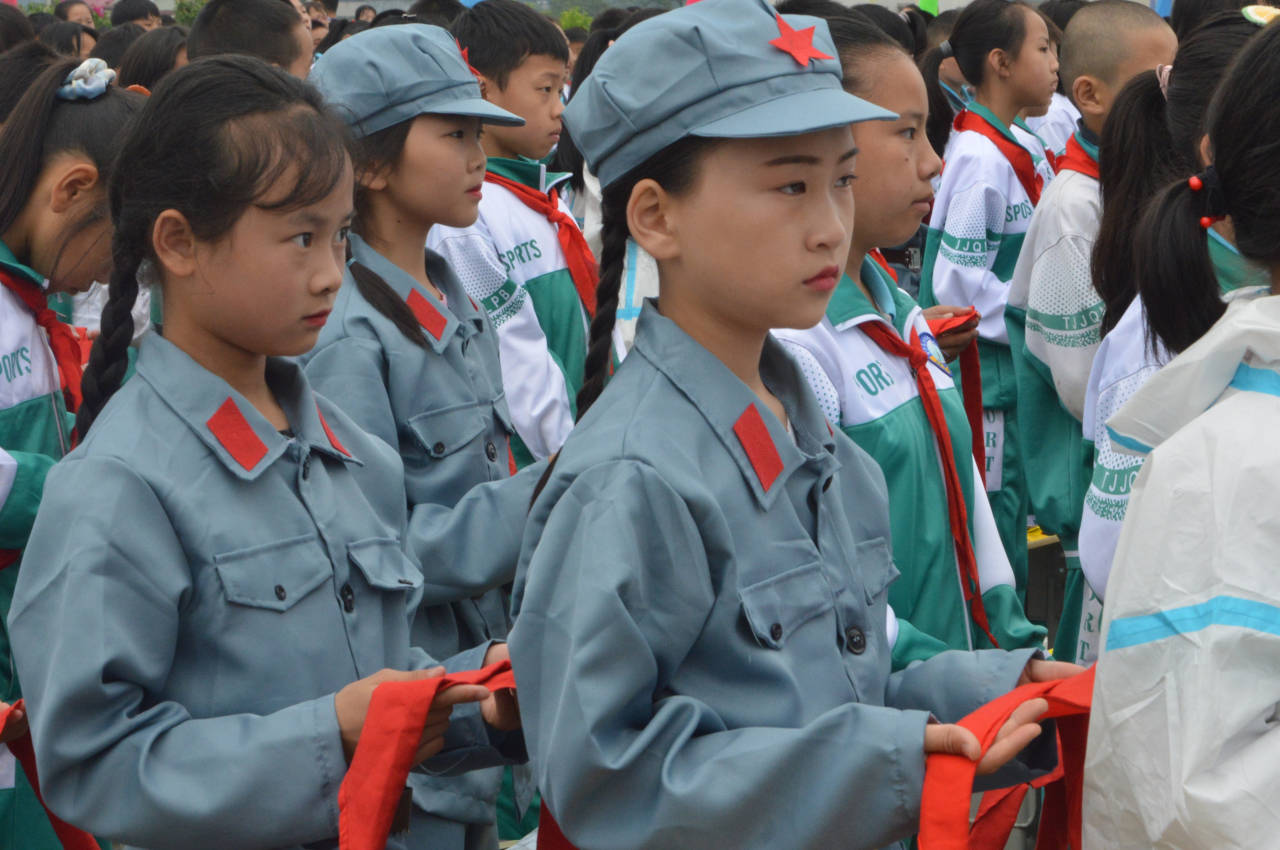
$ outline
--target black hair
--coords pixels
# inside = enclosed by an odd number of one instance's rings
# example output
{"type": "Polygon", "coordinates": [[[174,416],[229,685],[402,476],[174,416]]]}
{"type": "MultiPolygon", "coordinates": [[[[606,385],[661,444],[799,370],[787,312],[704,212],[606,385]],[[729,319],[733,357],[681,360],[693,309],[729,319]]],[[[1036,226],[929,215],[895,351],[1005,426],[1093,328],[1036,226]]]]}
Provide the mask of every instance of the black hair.
{"type": "Polygon", "coordinates": [[[1143,31],[1167,30],[1168,26],[1156,12],[1144,4],[1119,0],[1104,0],[1089,3],[1072,19],[1060,49],[1059,83],[1063,93],[1070,95],[1076,79],[1086,75],[1098,78],[1110,85],[1116,85],[1119,67],[1129,56],[1131,34],[1143,31]]]}
{"type": "MultiPolygon", "coordinates": [[[[1035,11],[1019,0],[975,0],[961,11],[947,40],[963,76],[973,86],[980,87],[986,72],[987,55],[993,50],[1001,49],[1016,57],[1027,35],[1026,13],[1035,11]]],[[[940,48],[932,48],[922,60],[922,71],[928,93],[929,116],[925,132],[938,155],[942,156],[951,131],[954,114],[939,79],[939,68],[945,57],[940,48]]]]}
{"type": "Polygon", "coordinates": [[[176,18],[171,14],[162,12],[160,18],[162,26],[172,26],[177,24],[176,18]]]}
{"type": "Polygon", "coordinates": [[[112,6],[110,20],[113,27],[126,23],[152,18],[160,19],[160,10],[152,0],[115,0],[112,6]]]}
{"type": "Polygon", "coordinates": [[[614,29],[621,25],[633,10],[629,8],[611,7],[600,12],[593,18],[590,27],[590,31],[614,29]]]}
{"type": "Polygon", "coordinates": [[[1169,22],[1180,43],[1187,38],[1204,22],[1225,11],[1235,11],[1251,4],[1254,0],[1175,0],[1169,18],[1169,22]]]}
{"type": "Polygon", "coordinates": [[[154,88],[161,78],[172,71],[179,55],[186,45],[188,32],[185,27],[176,26],[158,28],[145,34],[134,42],[126,52],[119,66],[117,80],[121,86],[140,85],[149,90],[154,88]]]}
{"type": "Polygon", "coordinates": [[[842,67],[843,88],[854,95],[867,91],[867,80],[860,72],[863,62],[883,55],[885,51],[910,56],[909,52],[895,39],[876,25],[866,16],[858,12],[847,11],[841,14],[825,18],[842,67]]]}
{"type": "Polygon", "coordinates": [[[514,0],[486,0],[463,12],[455,19],[452,30],[462,47],[468,49],[469,62],[479,72],[493,81],[500,89],[505,88],[510,75],[530,56],[546,56],[567,63],[569,58],[568,43],[559,28],[530,7],[514,0]]]}
{"type": "MultiPolygon", "coordinates": [[[[631,14],[616,28],[591,32],[579,54],[571,72],[570,100],[589,75],[610,44],[635,25],[663,13],[662,9],[646,8],[631,14]]],[[[561,136],[554,155],[552,166],[556,171],[569,173],[568,185],[578,192],[585,190],[585,161],[567,127],[562,127],[561,136]]]]}
{"type": "Polygon", "coordinates": [[[288,67],[299,58],[301,48],[293,32],[301,19],[293,5],[274,0],[210,0],[199,13],[189,32],[187,50],[191,60],[222,54],[247,54],[283,68],[288,67]]]}
{"type": "Polygon", "coordinates": [[[327,109],[317,89],[254,57],[229,55],[200,60],[166,76],[146,103],[119,150],[118,161],[129,164],[112,172],[107,192],[114,229],[109,297],[102,314],[100,335],[95,342],[82,380],[83,402],[77,416],[76,430],[82,439],[124,378],[133,328],[131,310],[138,293],[138,272],[143,260],[153,257],[151,234],[155,219],[163,210],[176,210],[184,216],[197,240],[215,240],[226,234],[250,205],[271,211],[287,211],[318,202],[328,196],[347,172],[346,131],[341,122],[327,109]],[[263,194],[285,177],[294,180],[286,196],[265,202],[263,194]]]}
{"type": "Polygon", "coordinates": [[[436,16],[450,23],[458,17],[467,8],[458,0],[416,0],[409,9],[409,14],[421,17],[436,16]]]}
{"type": "Polygon", "coordinates": [[[960,13],[958,9],[951,9],[940,13],[930,20],[926,29],[928,45],[928,50],[936,47],[943,41],[948,39],[960,13]]]}
{"type": "Polygon", "coordinates": [[[361,15],[366,11],[374,12],[376,18],[377,10],[372,5],[364,4],[356,8],[353,16],[353,20],[359,20],[361,15]]]}
{"type": "Polygon", "coordinates": [[[417,22],[416,18],[407,14],[404,9],[392,8],[378,13],[370,23],[371,28],[375,28],[388,25],[403,23],[405,18],[410,18],[411,22],[417,22]]]}
{"type": "MultiPolygon", "coordinates": [[[[1064,32],[1073,16],[1088,4],[1083,0],[1047,0],[1038,7],[1040,12],[1050,20],[1060,32],[1064,32]]],[[[1114,0],[1100,0],[1104,2],[1114,2],[1114,0]]]]}
{"type": "Polygon", "coordinates": [[[0,3],[0,52],[5,51],[22,42],[35,39],[36,35],[34,28],[30,20],[15,6],[0,3]]]}
{"type": "Polygon", "coordinates": [[[55,23],[59,20],[55,15],[47,12],[33,12],[26,16],[33,30],[36,37],[48,26],[55,23]]]}
{"type": "Polygon", "coordinates": [[[114,68],[118,67],[129,47],[138,39],[147,32],[145,28],[135,23],[128,23],[117,26],[113,26],[103,32],[90,54],[91,58],[99,58],[106,62],[109,67],[114,68]]]}
{"type": "Polygon", "coordinates": [[[55,17],[64,21],[69,19],[69,10],[76,5],[82,5],[92,10],[88,3],[83,0],[62,0],[53,7],[53,13],[55,17]]]}
{"type": "Polygon", "coordinates": [[[329,32],[316,48],[316,53],[323,53],[345,39],[364,31],[370,29],[370,23],[366,21],[337,19],[330,22],[329,32]]]}
{"type": "MultiPolygon", "coordinates": [[[[87,158],[98,170],[100,180],[107,185],[113,174],[119,140],[145,100],[144,96],[110,85],[102,95],[91,100],[63,101],[56,96],[69,73],[79,66],[80,59],[60,58],[48,63],[18,101],[0,132],[0,158],[7,166],[0,170],[0,233],[8,230],[27,206],[40,176],[51,159],[62,153],[75,152],[87,158]]],[[[66,240],[107,218],[106,192],[102,200],[66,228],[63,235],[66,240]]],[[[61,249],[50,267],[36,271],[52,277],[61,260],[61,249]]]]}
{"type": "Polygon", "coordinates": [[[820,18],[829,19],[850,13],[850,8],[834,0],[782,0],[774,7],[779,14],[807,15],[820,18]]]}
{"type": "Polygon", "coordinates": [[[865,3],[853,7],[853,11],[863,15],[883,31],[889,35],[914,57],[927,38],[922,21],[920,21],[920,42],[917,41],[917,34],[909,23],[896,12],[874,3],[865,3]]]}
{"type": "Polygon", "coordinates": [[[27,41],[0,54],[0,79],[5,80],[5,85],[0,87],[0,125],[5,122],[16,104],[44,70],[51,64],[59,60],[60,56],[39,41],[27,41]]]}
{"type": "MultiPolygon", "coordinates": [[[[1204,23],[1181,45],[1168,85],[1167,96],[1160,91],[1154,72],[1145,72],[1126,85],[1112,107],[1103,129],[1100,150],[1100,177],[1103,211],[1092,260],[1094,284],[1106,308],[1101,332],[1109,332],[1141,287],[1139,278],[1148,278],[1147,268],[1135,268],[1134,242],[1137,226],[1158,188],[1179,174],[1185,178],[1200,170],[1199,147],[1209,102],[1230,62],[1260,29],[1237,12],[1220,13],[1204,23]]],[[[1184,332],[1175,341],[1198,337],[1222,312],[1212,276],[1201,282],[1205,289],[1184,332]]],[[[1148,280],[1144,302],[1160,299],[1161,281],[1148,280]]],[[[1209,263],[1203,233],[1196,243],[1209,263]]]]}
{"type": "Polygon", "coordinates": [[[1147,315],[1150,341],[1158,340],[1172,352],[1181,352],[1207,332],[1225,310],[1200,219],[1230,214],[1237,249],[1246,258],[1268,266],[1280,261],[1280,218],[1274,201],[1280,191],[1280,163],[1276,163],[1280,116],[1273,104],[1274,87],[1280,83],[1278,28],[1267,27],[1245,45],[1213,95],[1205,124],[1218,185],[1208,178],[1200,191],[1189,185],[1189,170],[1177,175],[1152,201],[1138,225],[1132,250],[1135,281],[1147,315]]]}
{"type": "Polygon", "coordinates": [[[564,30],[565,37],[571,44],[576,43],[585,43],[590,34],[587,29],[580,27],[570,27],[564,30]]]}
{"type": "Polygon", "coordinates": [[[38,37],[39,41],[61,55],[77,58],[81,56],[83,41],[86,35],[94,38],[96,47],[96,32],[80,24],[68,21],[59,21],[44,28],[38,37]]]}

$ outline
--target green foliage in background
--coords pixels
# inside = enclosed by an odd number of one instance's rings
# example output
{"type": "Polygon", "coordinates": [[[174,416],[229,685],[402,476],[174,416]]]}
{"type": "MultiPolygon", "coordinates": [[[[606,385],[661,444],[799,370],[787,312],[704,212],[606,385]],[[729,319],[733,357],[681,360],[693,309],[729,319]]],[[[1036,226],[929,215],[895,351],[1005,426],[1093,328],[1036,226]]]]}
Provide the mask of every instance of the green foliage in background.
{"type": "MultiPolygon", "coordinates": [[[[105,7],[95,6],[93,2],[89,2],[90,9],[93,16],[95,29],[100,33],[110,28],[109,13],[105,7]]],[[[21,9],[24,14],[45,13],[52,14],[57,0],[53,2],[35,2],[22,5],[21,9]]]]}
{"type": "Polygon", "coordinates": [[[199,13],[205,4],[206,0],[176,0],[174,11],[174,16],[176,23],[185,26],[190,27],[194,22],[199,13]]]}
{"type": "Polygon", "coordinates": [[[560,13],[559,22],[561,29],[566,30],[576,27],[589,30],[592,22],[592,17],[576,6],[560,13]]]}

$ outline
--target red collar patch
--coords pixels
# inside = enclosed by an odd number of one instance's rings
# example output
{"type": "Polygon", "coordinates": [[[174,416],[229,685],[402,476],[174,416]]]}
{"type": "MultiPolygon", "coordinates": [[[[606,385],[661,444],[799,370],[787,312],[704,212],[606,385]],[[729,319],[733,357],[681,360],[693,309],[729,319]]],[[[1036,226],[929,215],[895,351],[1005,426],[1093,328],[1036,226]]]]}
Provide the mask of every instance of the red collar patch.
{"type": "Polygon", "coordinates": [[[331,445],[335,449],[348,457],[351,457],[350,452],[342,445],[333,432],[324,417],[318,405],[317,406],[317,414],[325,434],[331,445]]]}
{"type": "Polygon", "coordinates": [[[411,311],[420,324],[436,341],[440,340],[448,322],[447,318],[438,310],[422,295],[415,289],[410,292],[407,303],[411,311]]]}
{"type": "Polygon", "coordinates": [[[812,45],[816,27],[810,27],[800,30],[793,29],[781,15],[775,15],[779,29],[780,36],[769,43],[792,56],[800,66],[807,67],[813,59],[832,59],[833,57],[819,51],[812,45]]]}
{"type": "Polygon", "coordinates": [[[254,431],[231,397],[230,396],[206,422],[207,427],[232,458],[247,470],[252,470],[268,452],[267,447],[254,431]]]}
{"type": "Polygon", "coordinates": [[[784,469],[784,465],[761,414],[754,403],[749,405],[733,426],[733,431],[738,438],[752,466],[763,489],[766,493],[784,469]]]}

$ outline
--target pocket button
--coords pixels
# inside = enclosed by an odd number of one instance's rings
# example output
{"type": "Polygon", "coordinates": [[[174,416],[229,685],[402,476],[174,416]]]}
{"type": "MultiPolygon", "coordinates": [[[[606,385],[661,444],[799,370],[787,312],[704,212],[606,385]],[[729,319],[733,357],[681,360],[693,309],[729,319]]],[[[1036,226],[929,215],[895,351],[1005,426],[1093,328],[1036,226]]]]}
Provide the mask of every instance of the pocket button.
{"type": "Polygon", "coordinates": [[[349,583],[343,586],[341,590],[341,594],[344,610],[348,613],[353,612],[355,605],[355,598],[354,591],[349,583]]]}
{"type": "Polygon", "coordinates": [[[864,654],[866,647],[866,641],[864,632],[859,627],[853,626],[848,629],[846,633],[846,641],[847,647],[852,654],[859,655],[864,654]]]}

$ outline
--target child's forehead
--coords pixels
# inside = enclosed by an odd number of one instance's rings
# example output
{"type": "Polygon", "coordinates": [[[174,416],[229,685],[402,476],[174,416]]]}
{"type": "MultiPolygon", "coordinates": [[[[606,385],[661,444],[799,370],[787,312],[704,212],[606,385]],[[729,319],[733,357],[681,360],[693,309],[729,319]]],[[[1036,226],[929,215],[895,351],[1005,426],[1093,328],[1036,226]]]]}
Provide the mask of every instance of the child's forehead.
{"type": "Polygon", "coordinates": [[[534,53],[525,56],[511,73],[516,74],[534,76],[546,74],[559,76],[564,70],[566,63],[563,59],[547,54],[534,53]]]}

